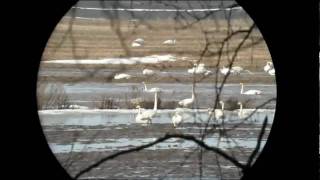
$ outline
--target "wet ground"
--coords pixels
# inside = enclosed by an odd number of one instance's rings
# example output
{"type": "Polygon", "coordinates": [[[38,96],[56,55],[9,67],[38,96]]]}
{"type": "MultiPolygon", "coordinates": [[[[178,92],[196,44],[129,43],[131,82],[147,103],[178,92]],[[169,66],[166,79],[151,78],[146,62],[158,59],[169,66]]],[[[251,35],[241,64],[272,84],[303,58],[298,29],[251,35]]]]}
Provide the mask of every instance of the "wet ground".
{"type": "MultiPolygon", "coordinates": [[[[117,151],[131,148],[151,142],[162,136],[167,132],[174,133],[180,133],[198,136],[200,131],[204,129],[201,121],[208,120],[208,114],[206,110],[186,110],[184,122],[178,127],[174,129],[171,122],[171,117],[175,110],[159,110],[157,118],[154,118],[151,125],[144,125],[135,123],[134,118],[137,112],[137,110],[51,110],[39,111],[41,122],[49,144],[53,152],[61,163],[67,170],[72,175],[96,161],[117,151]]],[[[194,179],[199,177],[199,150],[195,144],[189,141],[173,138],[139,152],[136,152],[113,159],[96,168],[89,173],[82,176],[85,179],[95,178],[116,179],[136,178],[141,179],[194,179]]],[[[260,131],[262,122],[266,115],[269,120],[265,135],[262,142],[263,147],[270,130],[274,114],[274,110],[264,110],[260,109],[252,117],[244,121],[238,118],[237,111],[226,111],[226,120],[222,126],[221,121],[215,122],[218,129],[204,140],[208,145],[219,147],[230,155],[234,155],[239,161],[244,163],[252,152],[256,145],[256,139],[260,131]],[[219,129],[226,129],[226,134],[221,138],[219,133],[219,129]]],[[[220,157],[217,164],[217,156],[212,152],[205,151],[203,155],[202,167],[203,179],[213,179],[220,177],[234,179],[239,179],[241,176],[239,169],[229,162],[220,157]]]]}

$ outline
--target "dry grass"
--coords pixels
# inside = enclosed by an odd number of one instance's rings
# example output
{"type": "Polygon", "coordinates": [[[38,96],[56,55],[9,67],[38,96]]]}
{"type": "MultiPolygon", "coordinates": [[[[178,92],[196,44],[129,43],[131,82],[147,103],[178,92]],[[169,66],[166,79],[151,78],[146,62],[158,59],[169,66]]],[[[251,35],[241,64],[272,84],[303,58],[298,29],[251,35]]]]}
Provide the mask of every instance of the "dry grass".
{"type": "MultiPolygon", "coordinates": [[[[191,59],[199,59],[201,52],[206,44],[205,37],[200,28],[200,24],[203,30],[213,32],[208,36],[214,41],[209,47],[210,52],[216,52],[220,47],[222,41],[227,35],[227,25],[225,20],[206,20],[200,23],[182,30],[175,30],[176,25],[173,21],[167,20],[156,20],[147,22],[152,28],[147,27],[143,24],[134,29],[128,26],[128,21],[119,21],[119,27],[122,38],[117,35],[108,20],[92,20],[74,19],[72,25],[72,30],[68,33],[69,24],[70,18],[64,18],[56,28],[49,41],[46,49],[43,55],[43,60],[63,59],[97,59],[111,57],[137,57],[155,54],[172,54],[178,57],[187,56],[191,59]],[[130,48],[131,41],[137,38],[145,38],[145,43],[144,47],[130,48]],[[165,39],[176,38],[177,42],[176,46],[166,46],[161,44],[165,39]],[[124,42],[125,48],[121,43],[122,40],[124,42]]],[[[266,61],[271,59],[269,52],[265,43],[263,42],[258,44],[251,48],[243,48],[239,53],[235,65],[241,65],[247,67],[254,67],[264,65],[266,61]]],[[[233,30],[244,29],[248,28],[251,24],[244,20],[235,20],[231,22],[233,30]]],[[[242,39],[244,35],[237,35],[229,41],[229,48],[234,49],[242,39]]],[[[262,37],[259,31],[255,31],[244,45],[250,46],[251,40],[256,41],[262,37]]],[[[213,65],[217,62],[217,56],[207,56],[203,60],[206,64],[213,65]]],[[[174,67],[183,67],[188,66],[188,62],[178,61],[169,64],[174,67]]],[[[228,64],[226,55],[222,57],[222,64],[228,64]]]]}
{"type": "MultiPolygon", "coordinates": [[[[114,65],[48,64],[42,62],[40,70],[47,68],[74,68],[88,72],[79,77],[71,75],[63,76],[59,74],[48,76],[39,76],[38,80],[40,84],[46,82],[62,83],[91,82],[111,83],[116,82],[121,82],[140,83],[147,80],[142,76],[134,77],[128,80],[114,80],[113,77],[107,77],[103,75],[97,75],[99,70],[108,69],[114,69],[124,71],[132,69],[142,70],[144,68],[148,68],[160,70],[167,70],[184,69],[191,68],[193,63],[191,60],[198,60],[202,51],[206,45],[205,37],[202,30],[211,32],[209,36],[211,45],[209,47],[210,52],[215,53],[219,50],[221,43],[227,36],[227,21],[223,20],[206,20],[185,29],[180,30],[176,30],[177,24],[171,20],[157,20],[144,22],[149,25],[140,24],[137,28],[133,28],[127,21],[119,21],[120,26],[121,38],[115,32],[115,28],[110,26],[110,21],[104,19],[94,20],[73,19],[72,26],[70,26],[70,18],[65,17],[57,26],[48,43],[41,59],[45,61],[59,59],[94,59],[124,57],[137,57],[158,54],[171,54],[177,56],[177,61],[173,62],[167,62],[156,64],[114,65]],[[133,48],[130,46],[132,41],[137,38],[145,38],[145,43],[143,47],[133,48]],[[177,41],[176,46],[166,46],[161,44],[163,41],[174,37],[177,41]],[[184,56],[189,58],[186,60],[181,60],[184,56]],[[125,44],[120,44],[122,40],[125,44]]],[[[261,71],[267,60],[271,60],[270,54],[266,45],[263,41],[251,47],[251,43],[257,41],[262,38],[260,32],[255,30],[244,44],[244,48],[239,51],[234,64],[236,66],[240,66],[252,71],[261,71]]],[[[225,83],[256,83],[256,82],[269,84],[275,82],[274,77],[268,76],[230,76],[225,83]]],[[[189,83],[193,81],[192,76],[174,77],[160,77],[155,76],[147,79],[149,83],[189,83]]],[[[101,97],[100,102],[94,106],[104,109],[117,108],[119,104],[113,99],[105,97],[101,97]]],[[[252,22],[248,19],[231,21],[233,30],[248,29],[252,22]]],[[[215,68],[219,56],[206,54],[202,58],[202,63],[206,63],[206,67],[215,68]]],[[[244,34],[232,37],[228,43],[230,51],[240,44],[244,34]]],[[[225,49],[221,58],[221,62],[220,66],[227,65],[233,53],[227,54],[225,49]]],[[[173,108],[177,106],[177,102],[159,102],[158,108],[173,108]]],[[[139,102],[142,107],[147,108],[153,108],[153,101],[143,99],[139,102]]],[[[49,102],[48,98],[40,95],[38,98],[40,108],[46,106],[45,104],[49,102]]],[[[142,96],[136,89],[132,89],[132,93],[129,97],[138,98],[142,96]]],[[[124,105],[128,108],[135,108],[136,104],[132,103],[129,98],[124,105]]],[[[203,83],[213,83],[215,76],[211,76],[202,80],[203,83]]],[[[226,109],[233,109],[238,107],[231,99],[229,103],[233,106],[226,109]]],[[[221,82],[223,76],[219,75],[218,81],[221,82]]]]}

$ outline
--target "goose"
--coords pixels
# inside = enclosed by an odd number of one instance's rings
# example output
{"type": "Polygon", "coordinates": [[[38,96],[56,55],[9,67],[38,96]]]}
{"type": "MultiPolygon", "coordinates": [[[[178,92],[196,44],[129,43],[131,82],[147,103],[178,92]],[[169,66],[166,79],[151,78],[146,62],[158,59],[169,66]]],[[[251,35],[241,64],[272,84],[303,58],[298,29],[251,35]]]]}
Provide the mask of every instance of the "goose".
{"type": "Polygon", "coordinates": [[[244,86],[243,83],[240,83],[241,87],[240,94],[249,95],[258,95],[262,94],[262,91],[260,90],[248,90],[244,92],[243,91],[244,86]]]}
{"type": "Polygon", "coordinates": [[[154,106],[153,110],[146,110],[142,112],[141,113],[141,109],[139,105],[137,106],[138,110],[139,108],[138,113],[135,119],[136,123],[150,123],[150,124],[152,123],[152,119],[157,113],[157,92],[155,92],[154,101],[154,106]]]}
{"type": "Polygon", "coordinates": [[[150,76],[155,74],[156,73],[152,70],[150,69],[143,69],[142,74],[145,75],[150,76]]]}
{"type": "Polygon", "coordinates": [[[142,83],[144,86],[144,91],[147,92],[159,92],[162,90],[159,88],[154,88],[148,89],[145,83],[146,82],[142,82],[142,83]]]}
{"type": "Polygon", "coordinates": [[[272,62],[268,61],[266,65],[264,67],[264,71],[267,72],[271,69],[273,68],[273,66],[272,62]]]}
{"type": "Polygon", "coordinates": [[[176,44],[176,40],[174,39],[172,40],[171,38],[170,40],[166,40],[161,44],[170,45],[175,45],[176,44]]]}
{"type": "Polygon", "coordinates": [[[193,83],[192,90],[192,97],[190,98],[184,99],[178,102],[179,105],[183,107],[187,107],[193,104],[195,100],[195,91],[194,86],[195,86],[193,83]]]}
{"type": "Polygon", "coordinates": [[[221,105],[221,109],[215,109],[214,113],[213,110],[209,108],[208,110],[209,116],[210,116],[214,115],[215,119],[223,119],[224,117],[224,103],[223,101],[219,101],[220,105],[221,105]]]}
{"type": "Polygon", "coordinates": [[[114,79],[130,79],[131,77],[131,75],[122,73],[120,74],[116,74],[114,77],[114,79]]]}

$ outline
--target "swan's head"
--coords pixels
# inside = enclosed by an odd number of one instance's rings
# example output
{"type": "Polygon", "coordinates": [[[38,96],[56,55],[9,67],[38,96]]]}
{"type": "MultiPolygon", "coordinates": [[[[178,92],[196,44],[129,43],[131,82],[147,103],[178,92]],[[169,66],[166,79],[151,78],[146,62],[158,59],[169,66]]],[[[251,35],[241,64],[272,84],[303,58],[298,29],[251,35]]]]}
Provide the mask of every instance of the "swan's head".
{"type": "Polygon", "coordinates": [[[236,103],[239,105],[242,105],[242,103],[240,102],[236,103]]]}
{"type": "Polygon", "coordinates": [[[243,83],[238,83],[241,85],[243,85],[243,83]]]}
{"type": "Polygon", "coordinates": [[[144,80],[143,82],[142,80],[142,84],[145,84],[144,80]]]}
{"type": "Polygon", "coordinates": [[[140,109],[141,107],[142,106],[138,105],[137,104],[136,109],[140,109]]]}
{"type": "Polygon", "coordinates": [[[224,103],[222,100],[218,102],[221,104],[222,106],[224,103]]]}

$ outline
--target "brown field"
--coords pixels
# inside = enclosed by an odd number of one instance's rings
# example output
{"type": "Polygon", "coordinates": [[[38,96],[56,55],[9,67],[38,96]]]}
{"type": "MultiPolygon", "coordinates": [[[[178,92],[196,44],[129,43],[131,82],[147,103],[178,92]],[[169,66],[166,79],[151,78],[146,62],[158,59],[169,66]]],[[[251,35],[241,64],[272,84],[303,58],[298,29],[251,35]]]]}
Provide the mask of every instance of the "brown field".
{"type": "MultiPolygon", "coordinates": [[[[112,26],[111,21],[102,19],[98,20],[88,20],[64,18],[57,26],[48,43],[42,58],[43,60],[68,59],[97,59],[115,57],[137,57],[158,54],[169,54],[176,55],[178,59],[185,56],[190,60],[196,60],[200,59],[201,53],[206,45],[205,36],[202,30],[209,31],[209,44],[208,49],[210,53],[204,54],[202,60],[208,66],[215,66],[218,60],[217,53],[221,46],[223,39],[227,37],[227,24],[225,20],[205,20],[190,27],[183,29],[174,29],[179,25],[171,20],[157,20],[145,22],[135,27],[128,21],[123,20],[119,21],[114,21],[112,26]],[[131,41],[137,38],[144,38],[145,42],[143,47],[131,48],[131,41]],[[162,41],[173,38],[177,39],[176,45],[172,46],[161,45],[162,41]]],[[[238,53],[236,57],[235,65],[240,65],[249,69],[261,69],[261,66],[265,65],[266,61],[271,59],[267,46],[263,40],[259,44],[251,45],[252,42],[257,42],[262,37],[259,31],[255,30],[245,42],[242,49],[238,53]]],[[[225,47],[221,60],[221,65],[227,65],[233,54],[233,50],[239,45],[245,34],[240,34],[235,36],[228,41],[229,51],[229,57],[225,47]]],[[[234,20],[231,22],[233,30],[248,29],[252,22],[247,19],[242,20],[234,20]]],[[[190,66],[190,61],[178,61],[169,63],[171,67],[180,68],[190,66]]],[[[136,68],[135,65],[130,68],[136,68]]]]}

